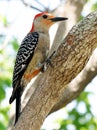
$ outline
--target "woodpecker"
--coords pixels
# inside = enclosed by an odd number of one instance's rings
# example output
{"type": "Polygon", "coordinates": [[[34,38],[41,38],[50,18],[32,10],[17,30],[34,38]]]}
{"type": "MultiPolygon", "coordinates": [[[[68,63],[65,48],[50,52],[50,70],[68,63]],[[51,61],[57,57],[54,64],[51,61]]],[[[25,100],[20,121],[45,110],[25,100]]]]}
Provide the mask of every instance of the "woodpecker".
{"type": "Polygon", "coordinates": [[[37,14],[34,18],[34,20],[32,24],[32,27],[30,31],[27,35],[23,40],[19,49],[17,53],[16,59],[14,67],[12,83],[13,89],[12,94],[9,101],[10,105],[16,98],[16,112],[15,123],[16,123],[20,115],[21,111],[21,97],[24,90],[27,85],[31,80],[33,78],[41,71],[43,67],[43,63],[44,63],[47,57],[49,50],[50,45],[49,32],[49,28],[56,22],[60,21],[67,20],[67,18],[61,17],[55,17],[52,15],[46,12],[44,12],[37,14]]]}

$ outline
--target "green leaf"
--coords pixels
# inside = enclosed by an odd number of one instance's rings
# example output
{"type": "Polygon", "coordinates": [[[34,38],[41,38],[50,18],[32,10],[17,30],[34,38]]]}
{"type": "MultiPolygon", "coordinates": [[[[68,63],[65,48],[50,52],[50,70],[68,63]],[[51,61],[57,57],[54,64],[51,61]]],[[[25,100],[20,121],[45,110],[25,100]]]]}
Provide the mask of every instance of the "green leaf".
{"type": "MultiPolygon", "coordinates": [[[[0,87],[0,101],[2,101],[5,97],[5,91],[1,85],[0,87]]],[[[1,84],[1,83],[0,82],[0,84],[1,84]]]]}
{"type": "Polygon", "coordinates": [[[0,130],[5,130],[6,128],[2,122],[0,122],[0,130]]]}
{"type": "Polygon", "coordinates": [[[91,10],[93,11],[97,10],[97,1],[94,5],[93,3],[91,10]]]}
{"type": "Polygon", "coordinates": [[[16,38],[13,38],[13,40],[11,42],[13,48],[16,52],[18,50],[19,46],[18,42],[16,38]]]}
{"type": "Polygon", "coordinates": [[[6,16],[0,15],[0,20],[3,24],[6,28],[9,24],[9,23],[6,16]]]}

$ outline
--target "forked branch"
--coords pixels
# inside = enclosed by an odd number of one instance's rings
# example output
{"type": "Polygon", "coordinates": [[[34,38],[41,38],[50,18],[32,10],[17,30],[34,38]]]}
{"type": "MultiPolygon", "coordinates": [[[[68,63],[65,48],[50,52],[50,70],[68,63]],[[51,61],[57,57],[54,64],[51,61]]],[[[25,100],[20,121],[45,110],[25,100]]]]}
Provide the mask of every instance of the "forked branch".
{"type": "MultiPolygon", "coordinates": [[[[56,54],[51,60],[52,63],[54,67],[53,68],[49,66],[48,67],[46,71],[42,74],[42,78],[39,81],[39,86],[31,97],[25,108],[18,121],[16,125],[12,130],[38,130],[40,129],[43,122],[46,117],[51,111],[57,103],[61,100],[63,94],[64,96],[67,89],[67,84],[78,75],[85,66],[91,55],[94,49],[96,48],[97,44],[97,11],[90,14],[82,21],[77,24],[77,25],[73,27],[66,37],[62,43],[59,47],[56,54]]],[[[68,100],[66,101],[66,105],[67,104],[75,98],[72,98],[73,94],[74,95],[78,96],[82,90],[83,89],[77,88],[81,91],[78,91],[76,94],[73,88],[72,86],[71,89],[71,90],[68,96],[68,100]],[[72,96],[71,95],[72,92],[72,96]]]]}

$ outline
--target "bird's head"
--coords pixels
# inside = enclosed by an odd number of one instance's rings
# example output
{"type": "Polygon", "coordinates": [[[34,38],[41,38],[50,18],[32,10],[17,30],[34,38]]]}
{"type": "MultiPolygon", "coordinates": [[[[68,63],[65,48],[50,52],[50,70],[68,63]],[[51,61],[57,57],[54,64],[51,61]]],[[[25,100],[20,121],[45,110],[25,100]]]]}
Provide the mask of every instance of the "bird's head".
{"type": "Polygon", "coordinates": [[[44,12],[37,14],[34,18],[34,19],[31,30],[30,31],[30,32],[39,31],[48,31],[51,26],[52,25],[57,22],[60,21],[66,20],[69,18],[61,17],[55,17],[49,13],[45,12],[44,12]]]}

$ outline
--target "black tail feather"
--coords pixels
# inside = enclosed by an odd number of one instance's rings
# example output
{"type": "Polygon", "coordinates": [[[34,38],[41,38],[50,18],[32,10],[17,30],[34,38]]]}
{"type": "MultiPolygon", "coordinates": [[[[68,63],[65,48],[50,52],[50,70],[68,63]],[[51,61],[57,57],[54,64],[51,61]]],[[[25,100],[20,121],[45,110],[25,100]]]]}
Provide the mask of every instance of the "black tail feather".
{"type": "Polygon", "coordinates": [[[21,112],[21,99],[22,91],[21,86],[20,86],[17,91],[16,98],[16,108],[15,121],[15,125],[16,123],[17,122],[21,112]]]}

